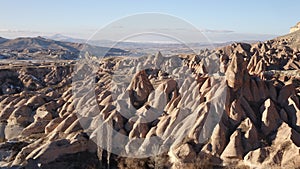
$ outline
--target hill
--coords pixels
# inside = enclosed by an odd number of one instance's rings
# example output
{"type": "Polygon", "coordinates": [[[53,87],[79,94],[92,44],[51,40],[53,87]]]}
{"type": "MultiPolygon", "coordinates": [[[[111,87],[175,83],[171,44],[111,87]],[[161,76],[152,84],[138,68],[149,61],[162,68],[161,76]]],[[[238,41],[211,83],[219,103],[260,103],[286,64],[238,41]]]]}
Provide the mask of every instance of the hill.
{"type": "Polygon", "coordinates": [[[9,39],[7,39],[0,37],[0,44],[5,42],[9,39]]]}
{"type": "Polygon", "coordinates": [[[275,38],[275,40],[284,40],[284,38],[287,42],[287,46],[288,45],[293,48],[298,48],[296,49],[300,50],[300,30],[296,30],[298,31],[295,31],[286,35],[275,38]]]}
{"type": "Polygon", "coordinates": [[[110,48],[106,47],[94,46],[86,44],[78,43],[65,42],[48,39],[41,37],[24,37],[9,40],[11,39],[6,39],[0,38],[0,55],[7,57],[5,58],[26,59],[43,59],[47,58],[66,59],[78,59],[79,55],[85,52],[85,51],[89,51],[90,54],[94,56],[104,56],[123,55],[127,55],[128,51],[116,48],[110,48]]]}

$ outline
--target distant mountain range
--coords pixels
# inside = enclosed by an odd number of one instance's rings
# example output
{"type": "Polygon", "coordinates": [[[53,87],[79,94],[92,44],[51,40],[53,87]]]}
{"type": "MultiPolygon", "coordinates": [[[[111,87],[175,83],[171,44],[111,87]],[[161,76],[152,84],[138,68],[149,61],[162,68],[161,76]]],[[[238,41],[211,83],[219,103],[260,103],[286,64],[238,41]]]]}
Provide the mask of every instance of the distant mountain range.
{"type": "Polygon", "coordinates": [[[23,38],[18,38],[10,40],[6,39],[3,39],[1,44],[0,42],[0,49],[20,50],[26,49],[33,50],[42,50],[46,49],[57,50],[66,50],[74,52],[80,50],[81,46],[81,44],[77,43],[64,42],[47,39],[41,37],[31,38],[25,38],[21,37],[23,38]]]}
{"type": "MultiPolygon", "coordinates": [[[[198,53],[202,49],[206,48],[210,49],[218,47],[225,46],[234,42],[235,41],[221,42],[214,41],[200,42],[180,43],[173,42],[155,41],[148,40],[142,41],[121,41],[119,42],[111,40],[92,40],[94,39],[89,40],[74,38],[60,34],[56,34],[52,36],[45,36],[45,38],[60,41],[76,43],[84,43],[95,46],[109,47],[118,48],[130,51],[130,56],[140,56],[157,53],[155,52],[160,51],[165,55],[171,55],[181,53],[198,53]]],[[[254,43],[259,40],[242,40],[238,42],[254,43]]]]}
{"type": "Polygon", "coordinates": [[[127,55],[128,51],[116,48],[110,48],[106,47],[94,46],[88,44],[82,43],[76,43],[63,41],[59,41],[45,38],[40,36],[38,37],[26,37],[11,39],[0,38],[0,58],[30,59],[34,58],[38,59],[38,57],[45,58],[72,59],[77,59],[81,53],[83,54],[88,51],[90,55],[99,56],[127,55]]]}
{"type": "MultiPolygon", "coordinates": [[[[76,38],[71,37],[60,34],[56,34],[52,36],[45,36],[45,38],[54,40],[59,41],[77,43],[88,43],[88,44],[96,46],[111,47],[113,46],[117,48],[127,49],[146,48],[158,46],[163,47],[176,47],[184,45],[187,45],[193,47],[215,45],[232,43],[234,41],[250,43],[254,43],[260,40],[254,40],[249,37],[250,40],[245,39],[241,40],[225,41],[217,41],[209,40],[211,41],[205,40],[208,42],[188,42],[185,44],[176,43],[160,41],[150,41],[152,40],[144,41],[123,41],[103,40],[95,40],[91,39],[91,40],[76,38]]],[[[268,37],[272,37],[271,35],[269,36],[264,35],[261,40],[271,39],[268,37]]],[[[209,38],[215,38],[213,36],[209,38]]],[[[236,37],[232,39],[238,39],[236,37]]]]}
{"type": "MultiPolygon", "coordinates": [[[[81,55],[82,57],[87,51],[90,55],[97,56],[114,56],[119,55],[141,56],[155,53],[159,51],[166,55],[172,55],[182,53],[198,53],[201,49],[208,48],[210,49],[228,45],[234,41],[226,42],[218,42],[214,41],[182,44],[178,43],[169,43],[157,41],[123,41],[119,42],[111,40],[89,40],[71,37],[60,34],[56,34],[52,36],[25,37],[10,39],[0,38],[0,59],[42,59],[46,58],[53,59],[77,59],[81,55]]],[[[243,40],[239,42],[253,43],[258,41],[256,40],[243,40]]]]}
{"type": "Polygon", "coordinates": [[[75,38],[67,36],[60,34],[56,34],[52,36],[42,36],[47,39],[51,39],[53,40],[66,42],[79,43],[84,43],[88,40],[77,38],[75,38]]]}

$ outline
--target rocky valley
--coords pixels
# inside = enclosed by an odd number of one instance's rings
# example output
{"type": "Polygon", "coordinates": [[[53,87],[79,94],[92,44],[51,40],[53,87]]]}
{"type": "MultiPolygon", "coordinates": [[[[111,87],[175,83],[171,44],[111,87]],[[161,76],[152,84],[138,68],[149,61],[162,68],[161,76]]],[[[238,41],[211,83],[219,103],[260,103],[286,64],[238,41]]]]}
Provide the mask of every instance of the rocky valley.
{"type": "MultiPolygon", "coordinates": [[[[154,55],[140,57],[118,56],[99,59],[93,58],[77,60],[15,61],[1,60],[0,68],[0,168],[154,168],[295,168],[300,167],[300,45],[300,32],[296,32],[271,40],[251,44],[237,43],[211,50],[202,50],[198,53],[164,56],[159,52],[154,55]]],[[[0,40],[1,44],[7,42],[0,40]]]]}

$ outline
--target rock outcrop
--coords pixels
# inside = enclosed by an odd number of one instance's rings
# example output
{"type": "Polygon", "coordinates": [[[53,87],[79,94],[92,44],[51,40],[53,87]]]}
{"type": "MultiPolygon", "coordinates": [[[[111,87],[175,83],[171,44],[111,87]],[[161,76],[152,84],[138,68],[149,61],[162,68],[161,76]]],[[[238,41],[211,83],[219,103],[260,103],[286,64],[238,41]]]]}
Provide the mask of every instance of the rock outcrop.
{"type": "Polygon", "coordinates": [[[296,25],[290,28],[290,33],[292,33],[296,31],[300,30],[300,23],[299,21],[296,25]]]}

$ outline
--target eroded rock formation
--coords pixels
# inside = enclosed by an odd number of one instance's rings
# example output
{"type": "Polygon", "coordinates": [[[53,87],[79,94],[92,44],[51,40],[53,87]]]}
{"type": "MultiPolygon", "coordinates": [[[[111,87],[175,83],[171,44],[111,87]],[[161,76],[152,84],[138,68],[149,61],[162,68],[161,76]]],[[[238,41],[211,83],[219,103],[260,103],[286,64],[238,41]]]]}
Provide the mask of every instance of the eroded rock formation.
{"type": "Polygon", "coordinates": [[[279,167],[288,168],[299,167],[300,125],[300,79],[299,75],[300,65],[300,51],[296,48],[289,46],[289,39],[277,39],[262,43],[250,44],[238,43],[212,51],[203,51],[199,54],[165,57],[159,53],[154,56],[136,58],[118,57],[80,63],[71,62],[53,63],[29,63],[21,65],[1,65],[0,76],[0,137],[1,167],[26,167],[30,168],[64,166],[73,165],[74,167],[95,168],[110,162],[114,160],[118,162],[118,156],[145,157],[166,153],[173,167],[189,164],[199,164],[199,160],[208,162],[210,166],[219,166],[244,165],[252,167],[279,167]],[[83,155],[90,158],[84,161],[83,155]],[[80,162],[72,164],[74,160],[80,162]]]}

